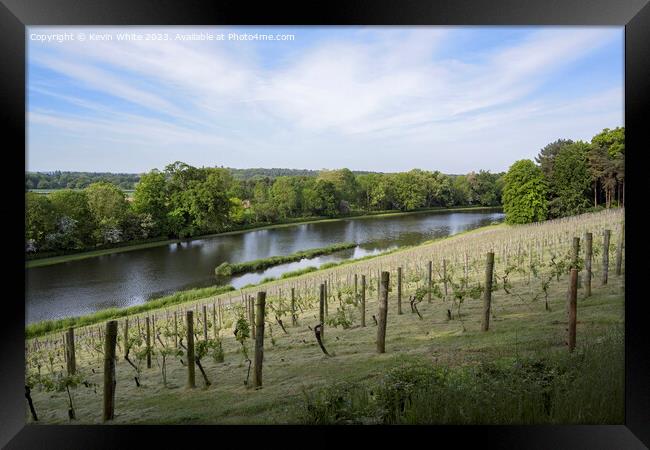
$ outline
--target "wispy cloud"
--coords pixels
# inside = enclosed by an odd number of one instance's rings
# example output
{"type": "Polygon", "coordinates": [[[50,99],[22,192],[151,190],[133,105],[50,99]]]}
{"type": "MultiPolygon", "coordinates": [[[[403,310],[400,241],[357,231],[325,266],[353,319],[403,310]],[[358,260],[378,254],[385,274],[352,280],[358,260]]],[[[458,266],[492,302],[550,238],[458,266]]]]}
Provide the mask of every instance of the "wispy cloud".
{"type": "MultiPolygon", "coordinates": [[[[64,133],[71,147],[93,145],[102,152],[117,142],[126,143],[133,150],[126,161],[116,161],[114,170],[146,170],[164,165],[171,154],[195,164],[240,166],[335,167],[346,165],[356,169],[401,170],[410,165],[458,172],[481,168],[500,170],[515,157],[529,155],[544,141],[596,132],[602,127],[622,125],[622,30],[609,28],[535,28],[522,33],[519,39],[487,44],[471,52],[444,52],[463,33],[475,33],[475,29],[455,29],[446,27],[334,29],[311,40],[312,30],[295,29],[296,43],[210,42],[130,42],[120,41],[42,44],[30,41],[29,129],[31,134],[28,165],[36,169],[107,169],[95,166],[91,152],[75,167],[58,167],[44,136],[64,133]],[[576,76],[601,80],[598,89],[568,87],[576,76]],[[580,64],[597,54],[601,56],[610,69],[580,64]]],[[[498,32],[487,28],[480,33],[498,32]]]]}

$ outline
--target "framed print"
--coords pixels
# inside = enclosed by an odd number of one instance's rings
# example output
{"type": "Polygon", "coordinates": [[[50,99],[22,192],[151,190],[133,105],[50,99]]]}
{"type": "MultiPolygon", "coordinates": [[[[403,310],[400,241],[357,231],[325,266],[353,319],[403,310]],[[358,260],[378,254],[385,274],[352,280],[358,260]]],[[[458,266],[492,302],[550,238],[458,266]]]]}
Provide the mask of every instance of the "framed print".
{"type": "Polygon", "coordinates": [[[5,147],[11,181],[6,249],[24,264],[8,263],[2,345],[2,444],[9,448],[115,448],[145,438],[169,446],[193,444],[198,437],[223,446],[223,440],[283,442],[335,438],[333,433],[403,434],[507,448],[644,448],[650,441],[647,332],[644,314],[641,157],[647,138],[650,8],[645,1],[570,1],[555,5],[537,1],[377,2],[342,1],[316,5],[236,4],[229,2],[58,2],[2,0],[3,118],[13,142],[5,147]]]}

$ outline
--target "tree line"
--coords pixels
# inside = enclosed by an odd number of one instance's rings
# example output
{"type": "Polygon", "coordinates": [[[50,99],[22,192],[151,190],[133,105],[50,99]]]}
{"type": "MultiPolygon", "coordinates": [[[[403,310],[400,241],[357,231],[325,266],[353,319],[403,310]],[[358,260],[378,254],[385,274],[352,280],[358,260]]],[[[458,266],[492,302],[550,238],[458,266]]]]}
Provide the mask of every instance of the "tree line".
{"type": "Polygon", "coordinates": [[[592,137],[590,142],[560,139],[543,147],[535,160],[521,160],[514,163],[509,169],[504,178],[503,205],[507,223],[526,223],[579,214],[605,208],[624,206],[625,196],[625,149],[624,126],[613,129],[606,128],[601,132],[592,137]]]}
{"type": "Polygon", "coordinates": [[[25,175],[25,187],[27,190],[40,189],[84,189],[96,182],[105,181],[114,184],[124,190],[132,190],[140,178],[140,174],[114,173],[78,172],[57,171],[53,172],[27,172],[25,175]]]}
{"type": "Polygon", "coordinates": [[[154,238],[184,238],[310,217],[339,217],[366,212],[390,210],[409,211],[423,208],[480,205],[485,206],[500,206],[504,174],[494,174],[487,171],[472,172],[466,175],[451,175],[417,169],[396,173],[355,173],[348,169],[320,170],[317,175],[257,176],[246,179],[237,179],[231,169],[219,167],[195,167],[177,160],[162,171],[155,169],[140,176],[131,202],[117,185],[105,180],[92,183],[83,189],[61,189],[46,195],[28,192],[26,202],[26,249],[29,254],[59,254],[154,238]]]}

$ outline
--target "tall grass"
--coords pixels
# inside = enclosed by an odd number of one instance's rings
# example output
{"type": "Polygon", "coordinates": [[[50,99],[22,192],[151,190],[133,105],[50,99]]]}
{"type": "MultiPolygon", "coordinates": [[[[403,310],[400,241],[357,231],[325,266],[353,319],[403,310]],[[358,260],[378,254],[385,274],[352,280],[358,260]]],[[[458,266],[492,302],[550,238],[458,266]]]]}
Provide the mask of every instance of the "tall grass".
{"type": "Polygon", "coordinates": [[[359,423],[410,424],[619,424],[624,423],[624,367],[623,330],[617,326],[594,342],[579,348],[572,355],[567,352],[551,353],[541,356],[494,362],[485,361],[475,366],[451,369],[407,360],[400,366],[387,372],[377,384],[347,383],[339,384],[305,395],[300,422],[314,424],[359,423]]]}

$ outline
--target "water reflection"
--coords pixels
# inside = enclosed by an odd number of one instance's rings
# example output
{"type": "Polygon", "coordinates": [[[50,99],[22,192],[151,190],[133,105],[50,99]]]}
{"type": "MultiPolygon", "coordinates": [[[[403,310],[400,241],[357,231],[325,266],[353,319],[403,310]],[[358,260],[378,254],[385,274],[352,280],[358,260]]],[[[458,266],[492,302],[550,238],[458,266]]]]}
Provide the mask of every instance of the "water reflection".
{"type": "Polygon", "coordinates": [[[277,255],[284,255],[311,248],[323,247],[342,242],[356,242],[359,246],[338,253],[278,266],[259,272],[240,275],[224,281],[238,287],[257,282],[266,277],[278,277],[283,273],[311,266],[317,267],[325,263],[374,254],[399,246],[412,245],[503,220],[503,213],[456,212],[452,213],[426,213],[392,217],[357,219],[299,225],[274,229],[260,230],[102,256],[45,267],[26,269],[26,322],[31,322],[86,314],[109,307],[123,307],[141,303],[154,295],[162,295],[186,288],[215,285],[214,268],[223,262],[240,262],[277,255]]]}

